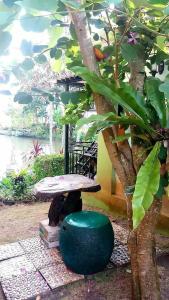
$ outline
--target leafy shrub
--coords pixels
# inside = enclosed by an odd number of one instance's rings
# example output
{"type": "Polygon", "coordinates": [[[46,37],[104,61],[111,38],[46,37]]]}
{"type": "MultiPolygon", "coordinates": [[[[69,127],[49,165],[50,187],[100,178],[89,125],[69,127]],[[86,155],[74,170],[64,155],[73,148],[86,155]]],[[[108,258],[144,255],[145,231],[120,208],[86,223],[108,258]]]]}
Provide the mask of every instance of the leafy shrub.
{"type": "Polygon", "coordinates": [[[59,154],[53,154],[49,155],[43,155],[36,158],[34,163],[33,166],[33,171],[35,175],[37,181],[42,179],[46,177],[50,177],[64,174],[64,156],[59,154]]]}
{"type": "Polygon", "coordinates": [[[0,197],[1,199],[10,200],[15,200],[17,201],[25,199],[29,193],[29,197],[30,199],[30,194],[31,186],[35,183],[35,179],[33,174],[29,174],[31,173],[27,170],[21,170],[18,174],[14,173],[8,174],[5,178],[4,177],[0,183],[0,197]]]}

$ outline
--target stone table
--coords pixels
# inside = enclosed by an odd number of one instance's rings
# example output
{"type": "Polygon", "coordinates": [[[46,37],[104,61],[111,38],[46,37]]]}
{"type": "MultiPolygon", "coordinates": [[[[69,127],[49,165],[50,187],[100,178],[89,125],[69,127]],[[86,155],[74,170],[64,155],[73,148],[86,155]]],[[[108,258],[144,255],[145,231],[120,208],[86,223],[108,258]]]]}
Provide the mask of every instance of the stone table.
{"type": "Polygon", "coordinates": [[[49,219],[49,226],[57,226],[59,222],[63,220],[65,216],[73,212],[82,211],[82,205],[81,192],[96,192],[101,189],[100,185],[93,180],[89,178],[82,175],[76,174],[65,175],[52,177],[47,177],[38,182],[35,186],[34,189],[35,194],[46,199],[53,198],[49,211],[48,215],[49,219]]]}

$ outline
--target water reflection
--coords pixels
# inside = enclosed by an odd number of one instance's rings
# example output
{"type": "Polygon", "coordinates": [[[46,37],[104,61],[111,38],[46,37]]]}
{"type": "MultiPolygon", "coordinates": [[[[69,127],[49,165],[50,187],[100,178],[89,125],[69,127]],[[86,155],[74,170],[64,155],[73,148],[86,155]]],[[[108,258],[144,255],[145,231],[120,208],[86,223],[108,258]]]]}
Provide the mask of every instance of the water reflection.
{"type": "MultiPolygon", "coordinates": [[[[14,163],[15,164],[17,169],[21,169],[23,166],[23,158],[24,154],[28,153],[32,150],[33,146],[33,139],[31,138],[18,137],[10,136],[0,135],[0,177],[4,176],[6,172],[6,168],[12,163],[14,163]]],[[[45,154],[49,154],[50,152],[49,141],[45,140],[39,140],[39,142],[42,147],[45,154]]],[[[54,143],[54,152],[59,153],[59,152],[61,148],[61,139],[57,139],[54,143]]]]}

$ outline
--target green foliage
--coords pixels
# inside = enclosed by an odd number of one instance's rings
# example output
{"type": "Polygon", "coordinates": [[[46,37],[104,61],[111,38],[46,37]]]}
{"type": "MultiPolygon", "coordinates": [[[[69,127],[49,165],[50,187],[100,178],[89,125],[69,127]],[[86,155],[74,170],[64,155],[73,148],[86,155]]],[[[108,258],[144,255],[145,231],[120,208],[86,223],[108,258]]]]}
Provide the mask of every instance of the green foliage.
{"type": "Polygon", "coordinates": [[[22,104],[27,104],[33,101],[33,100],[32,96],[24,92],[19,92],[15,95],[14,100],[14,101],[19,103],[22,104]]]}
{"type": "Polygon", "coordinates": [[[86,92],[84,91],[77,91],[73,92],[62,92],[60,96],[61,97],[61,101],[65,104],[67,104],[71,102],[73,104],[77,104],[84,101],[88,96],[86,92]]]}
{"type": "Polygon", "coordinates": [[[22,170],[18,173],[12,173],[8,175],[6,176],[8,177],[3,178],[0,183],[0,198],[4,200],[12,200],[21,201],[26,198],[30,198],[30,193],[32,186],[35,182],[35,178],[33,174],[32,174],[27,170],[22,170]]]}
{"type": "Polygon", "coordinates": [[[126,110],[131,112],[135,114],[143,119],[146,124],[147,122],[147,117],[145,109],[139,104],[137,102],[135,97],[133,97],[133,92],[131,92],[131,88],[130,87],[129,89],[127,84],[123,84],[123,87],[119,89],[115,87],[115,84],[111,83],[107,80],[103,79],[99,77],[94,73],[90,72],[87,68],[81,67],[74,67],[73,70],[78,75],[84,79],[89,85],[93,91],[94,92],[104,96],[106,98],[114,105],[119,104],[125,108],[126,110]]]}
{"type": "Polygon", "coordinates": [[[7,31],[0,31],[0,55],[5,54],[5,52],[9,46],[11,42],[12,38],[11,34],[7,31]]]}
{"type": "Polygon", "coordinates": [[[21,68],[25,70],[23,71],[28,71],[32,69],[33,69],[34,65],[34,63],[32,59],[30,58],[26,58],[20,65],[21,68]]]}
{"type": "Polygon", "coordinates": [[[77,128],[79,128],[84,125],[88,125],[88,124],[92,123],[86,135],[87,140],[88,139],[92,138],[92,136],[101,130],[103,130],[106,128],[111,127],[114,125],[122,125],[126,128],[128,128],[129,125],[134,125],[138,126],[148,132],[150,131],[150,128],[140,119],[134,116],[118,116],[112,112],[108,113],[100,115],[92,115],[89,117],[80,119],[77,123],[77,128]]]}
{"type": "Polygon", "coordinates": [[[57,48],[56,46],[54,47],[50,50],[50,57],[53,58],[58,59],[62,57],[62,50],[57,48]]]}
{"type": "Polygon", "coordinates": [[[159,89],[161,82],[158,78],[151,77],[146,79],[146,91],[147,97],[151,104],[153,106],[157,113],[159,117],[162,128],[166,126],[166,117],[167,119],[166,112],[166,106],[165,102],[164,93],[160,92],[159,89]]]}
{"type": "MultiPolygon", "coordinates": [[[[2,30],[6,28],[14,19],[17,14],[18,12],[19,14],[20,9],[21,8],[17,5],[9,5],[9,1],[11,0],[8,0],[4,1],[4,4],[1,0],[0,5],[0,30],[2,30]],[[7,6],[7,1],[8,1],[8,5],[7,6]]],[[[14,4],[14,0],[13,3],[14,4]]]]}
{"type": "Polygon", "coordinates": [[[160,163],[158,157],[158,156],[160,149],[160,143],[156,143],[152,150],[145,161],[143,165],[140,169],[137,176],[137,180],[136,182],[135,189],[132,201],[133,215],[133,228],[137,228],[144,217],[145,213],[150,207],[153,201],[155,195],[158,190],[159,186],[160,178],[160,163]]]}
{"type": "Polygon", "coordinates": [[[39,181],[41,179],[49,176],[50,177],[64,174],[64,159],[63,155],[53,154],[49,155],[43,155],[36,158],[34,163],[33,166],[33,170],[37,181],[39,181]]]}
{"type": "Polygon", "coordinates": [[[167,76],[163,84],[162,82],[160,86],[159,85],[159,90],[164,93],[164,94],[168,101],[169,101],[169,77],[167,76]]]}
{"type": "Polygon", "coordinates": [[[30,14],[27,14],[23,16],[21,20],[21,25],[25,31],[30,32],[30,31],[35,32],[42,32],[47,29],[50,23],[50,20],[46,17],[40,16],[34,16],[30,14]]]}
{"type": "Polygon", "coordinates": [[[122,44],[121,48],[121,52],[124,59],[128,62],[136,61],[138,59],[144,55],[145,55],[145,53],[144,49],[142,45],[132,45],[125,43],[123,44],[122,44]]]}
{"type": "Polygon", "coordinates": [[[22,40],[20,48],[23,55],[26,56],[32,56],[33,52],[33,46],[31,42],[26,40],[22,40]]]}
{"type": "Polygon", "coordinates": [[[61,0],[61,2],[62,2],[67,6],[74,9],[80,9],[81,5],[81,3],[77,3],[76,1],[70,0],[61,0]]]}
{"type": "Polygon", "coordinates": [[[78,120],[82,118],[84,113],[85,112],[89,110],[91,106],[92,102],[92,98],[88,95],[88,97],[85,97],[83,101],[78,101],[80,102],[75,104],[71,103],[71,102],[66,105],[65,114],[61,119],[62,124],[76,124],[78,120]]]}
{"type": "Polygon", "coordinates": [[[57,1],[51,0],[47,0],[49,1],[44,0],[38,1],[40,0],[24,0],[21,2],[21,6],[23,6],[25,8],[30,9],[34,9],[40,11],[52,11],[52,12],[56,10],[57,6],[57,2],[59,1],[55,0],[57,1]]]}
{"type": "Polygon", "coordinates": [[[43,64],[47,62],[47,59],[45,55],[41,54],[39,55],[34,58],[35,62],[37,62],[39,64],[43,64]]]}

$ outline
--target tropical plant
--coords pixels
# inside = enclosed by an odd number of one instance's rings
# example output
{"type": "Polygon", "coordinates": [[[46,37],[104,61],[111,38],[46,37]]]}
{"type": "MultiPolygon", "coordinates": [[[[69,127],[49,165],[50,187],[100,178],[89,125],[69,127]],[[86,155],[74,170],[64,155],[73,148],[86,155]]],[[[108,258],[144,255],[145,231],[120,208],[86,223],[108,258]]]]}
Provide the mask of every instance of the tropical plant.
{"type": "Polygon", "coordinates": [[[51,154],[49,155],[43,155],[36,158],[32,167],[34,175],[36,179],[36,181],[38,181],[46,177],[50,177],[64,174],[64,156],[61,154],[51,154]]]}
{"type": "MultiPolygon", "coordinates": [[[[168,64],[169,60],[168,47],[169,31],[168,33],[169,9],[168,0],[151,0],[145,1],[127,0],[123,1],[117,0],[63,0],[37,1],[33,0],[23,1],[17,6],[17,1],[7,0],[8,4],[4,4],[8,18],[3,17],[0,39],[2,41],[0,49],[1,53],[5,53],[10,45],[11,35],[6,29],[22,6],[29,14],[29,18],[25,15],[21,20],[22,27],[27,31],[41,32],[48,28],[50,42],[48,46],[40,45],[39,49],[44,52],[37,55],[37,47],[28,41],[23,41],[22,50],[26,57],[24,61],[13,68],[13,73],[18,74],[25,70],[29,71],[44,53],[49,53],[53,69],[58,70],[65,67],[63,61],[64,57],[68,68],[83,79],[86,84],[83,91],[79,93],[72,91],[68,94],[64,94],[62,98],[68,103],[67,121],[72,121],[71,116],[75,121],[82,116],[83,112],[90,107],[91,98],[93,100],[98,114],[90,117],[86,120],[80,120],[78,126],[89,122],[93,125],[89,128],[88,136],[92,136],[96,132],[101,131],[112,163],[125,191],[129,229],[128,243],[131,260],[133,295],[133,299],[151,299],[155,300],[160,298],[160,294],[156,263],[155,262],[155,247],[154,236],[155,228],[161,208],[162,198],[165,193],[165,188],[168,183],[167,176],[167,153],[166,142],[169,138],[168,122],[168,105],[169,93],[168,64]],[[64,27],[69,28],[70,35],[64,36],[64,27]],[[86,104],[84,98],[90,99],[86,104]],[[48,15],[44,16],[44,12],[48,11],[48,15]],[[68,13],[72,18],[67,18],[68,13]],[[38,23],[34,22],[37,17],[38,23]]],[[[22,94],[17,100],[31,101],[28,95],[22,94]]]]}
{"type": "Polygon", "coordinates": [[[43,149],[38,140],[36,142],[34,139],[33,143],[33,147],[29,152],[29,153],[24,154],[23,159],[25,163],[28,167],[34,162],[35,158],[42,154],[43,154],[43,149]]]}

